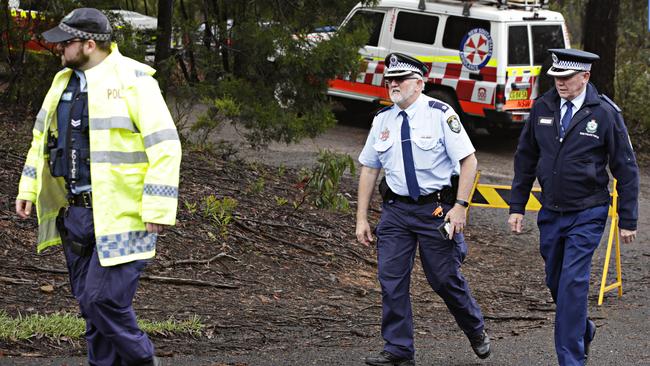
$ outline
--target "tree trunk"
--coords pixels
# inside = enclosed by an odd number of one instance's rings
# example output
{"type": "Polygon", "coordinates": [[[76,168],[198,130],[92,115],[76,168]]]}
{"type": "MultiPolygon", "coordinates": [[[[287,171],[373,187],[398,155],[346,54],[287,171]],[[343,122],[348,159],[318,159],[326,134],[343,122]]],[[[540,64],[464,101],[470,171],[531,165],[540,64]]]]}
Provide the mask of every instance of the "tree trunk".
{"type": "Polygon", "coordinates": [[[584,24],[583,39],[584,50],[598,54],[601,58],[592,67],[590,80],[594,83],[600,93],[608,95],[610,98],[614,98],[615,91],[614,84],[616,60],[616,54],[618,30],[618,19],[620,4],[620,0],[588,0],[586,4],[585,16],[583,20],[584,24]]]}
{"type": "Polygon", "coordinates": [[[169,67],[167,62],[171,54],[170,47],[172,32],[173,0],[158,0],[157,35],[154,66],[158,71],[157,74],[162,91],[165,93],[167,85],[167,79],[169,75],[168,71],[169,67]]]}

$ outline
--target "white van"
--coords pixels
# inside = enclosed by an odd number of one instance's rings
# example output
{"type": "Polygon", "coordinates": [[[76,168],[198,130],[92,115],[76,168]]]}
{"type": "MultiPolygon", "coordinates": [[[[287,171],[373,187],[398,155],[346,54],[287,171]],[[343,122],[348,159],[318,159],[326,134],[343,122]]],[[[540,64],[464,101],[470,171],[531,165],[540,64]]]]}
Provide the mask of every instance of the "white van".
{"type": "Polygon", "coordinates": [[[370,26],[370,37],[360,53],[363,58],[363,65],[359,74],[343,76],[330,81],[328,93],[332,97],[383,104],[390,104],[383,78],[384,60],[388,53],[399,52],[413,56],[425,63],[430,71],[426,76],[425,93],[449,104],[459,113],[468,131],[482,126],[495,134],[522,126],[539,91],[540,69],[549,56],[547,48],[569,48],[569,39],[563,16],[559,13],[545,9],[548,0],[485,1],[382,0],[374,7],[355,6],[341,25],[363,22],[370,26]]]}

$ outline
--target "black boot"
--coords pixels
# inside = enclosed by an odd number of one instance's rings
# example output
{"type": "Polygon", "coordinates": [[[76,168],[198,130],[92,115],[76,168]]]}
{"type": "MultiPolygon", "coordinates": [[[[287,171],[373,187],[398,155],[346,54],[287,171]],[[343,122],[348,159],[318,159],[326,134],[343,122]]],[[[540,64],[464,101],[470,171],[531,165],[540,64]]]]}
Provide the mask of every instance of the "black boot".
{"type": "Polygon", "coordinates": [[[484,330],[479,335],[469,338],[471,345],[474,352],[479,358],[484,359],[488,357],[491,353],[490,342],[490,338],[484,330]]]}
{"type": "Polygon", "coordinates": [[[369,365],[376,366],[415,366],[415,362],[413,359],[403,358],[398,357],[386,351],[381,351],[378,355],[374,356],[369,356],[365,358],[365,363],[369,365]]]}

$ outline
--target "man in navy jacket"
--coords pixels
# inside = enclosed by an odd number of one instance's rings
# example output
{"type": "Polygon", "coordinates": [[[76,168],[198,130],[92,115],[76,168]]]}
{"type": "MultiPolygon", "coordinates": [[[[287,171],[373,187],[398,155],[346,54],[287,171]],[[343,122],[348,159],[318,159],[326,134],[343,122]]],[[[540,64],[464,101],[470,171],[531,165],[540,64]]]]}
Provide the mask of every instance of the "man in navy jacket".
{"type": "Polygon", "coordinates": [[[638,209],[638,169],[635,157],[620,110],[608,97],[599,94],[589,80],[591,64],[600,57],[592,53],[570,49],[550,49],[554,64],[547,73],[554,77],[555,87],[537,99],[520,137],[514,163],[515,175],[512,184],[509,224],[512,231],[519,234],[522,230],[524,212],[535,177],[542,188],[542,207],[538,215],[538,225],[540,233],[540,251],[545,262],[546,283],[556,304],[555,343],[559,364],[563,366],[581,366],[585,364],[596,329],[595,324],[587,317],[587,306],[591,258],[601,239],[608,216],[610,197],[608,189],[609,178],[606,165],[618,182],[619,204],[618,208],[620,237],[625,244],[635,240],[638,209]]]}

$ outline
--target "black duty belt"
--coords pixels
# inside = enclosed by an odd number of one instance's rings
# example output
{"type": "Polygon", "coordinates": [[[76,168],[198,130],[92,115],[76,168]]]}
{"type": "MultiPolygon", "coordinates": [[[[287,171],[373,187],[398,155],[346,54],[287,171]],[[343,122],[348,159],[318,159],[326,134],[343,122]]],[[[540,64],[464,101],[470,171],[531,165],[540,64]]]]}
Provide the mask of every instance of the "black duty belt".
{"type": "Polygon", "coordinates": [[[92,208],[92,196],[91,192],[81,192],[83,193],[70,195],[68,198],[68,202],[70,206],[75,206],[79,207],[92,208]]]}
{"type": "Polygon", "coordinates": [[[436,202],[449,204],[453,205],[456,198],[456,190],[452,187],[445,186],[443,189],[435,191],[427,195],[419,196],[417,200],[413,200],[410,196],[402,196],[395,193],[389,188],[384,176],[380,183],[379,190],[384,202],[388,202],[392,200],[411,204],[422,205],[428,204],[436,202]]]}

